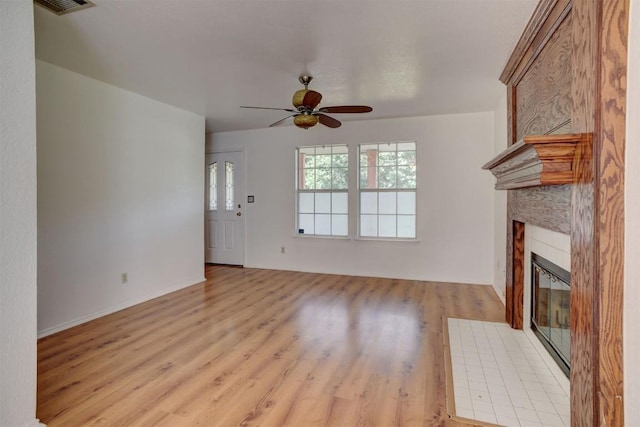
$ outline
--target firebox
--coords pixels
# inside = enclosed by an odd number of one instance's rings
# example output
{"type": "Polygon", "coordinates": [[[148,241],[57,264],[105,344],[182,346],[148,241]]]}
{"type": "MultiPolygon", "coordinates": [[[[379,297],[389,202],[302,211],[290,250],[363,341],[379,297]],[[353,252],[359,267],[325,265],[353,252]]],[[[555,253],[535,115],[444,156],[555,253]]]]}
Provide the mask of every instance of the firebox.
{"type": "Polygon", "coordinates": [[[570,273],[548,260],[534,253],[531,253],[531,281],[532,291],[531,324],[534,332],[565,374],[569,377],[570,367],[570,273]]]}

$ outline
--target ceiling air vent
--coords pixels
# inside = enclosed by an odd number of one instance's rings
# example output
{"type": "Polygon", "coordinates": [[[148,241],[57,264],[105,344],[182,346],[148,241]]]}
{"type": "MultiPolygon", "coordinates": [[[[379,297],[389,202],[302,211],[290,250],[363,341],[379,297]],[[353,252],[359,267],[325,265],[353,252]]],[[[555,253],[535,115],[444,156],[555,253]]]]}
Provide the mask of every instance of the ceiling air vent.
{"type": "Polygon", "coordinates": [[[35,3],[45,8],[58,15],[61,15],[73,12],[93,6],[95,5],[87,0],[34,0],[35,3]]]}

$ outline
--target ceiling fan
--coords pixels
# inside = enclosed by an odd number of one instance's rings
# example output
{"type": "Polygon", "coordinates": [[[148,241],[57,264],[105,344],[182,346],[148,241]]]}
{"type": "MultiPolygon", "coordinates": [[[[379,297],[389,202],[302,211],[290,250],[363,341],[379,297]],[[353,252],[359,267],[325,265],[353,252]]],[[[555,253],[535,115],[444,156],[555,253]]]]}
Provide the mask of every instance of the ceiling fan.
{"type": "Polygon", "coordinates": [[[373,111],[371,106],[356,105],[324,107],[316,109],[322,99],[322,95],[315,91],[308,89],[308,85],[312,81],[313,77],[308,75],[301,75],[298,80],[304,85],[304,89],[299,90],[295,92],[292,101],[294,108],[280,108],[264,107],[242,106],[240,108],[264,109],[285,111],[294,113],[269,125],[269,127],[277,126],[293,116],[293,123],[298,127],[305,129],[315,126],[320,123],[331,128],[337,128],[341,126],[341,122],[325,114],[326,113],[336,114],[349,113],[365,113],[373,111]]]}

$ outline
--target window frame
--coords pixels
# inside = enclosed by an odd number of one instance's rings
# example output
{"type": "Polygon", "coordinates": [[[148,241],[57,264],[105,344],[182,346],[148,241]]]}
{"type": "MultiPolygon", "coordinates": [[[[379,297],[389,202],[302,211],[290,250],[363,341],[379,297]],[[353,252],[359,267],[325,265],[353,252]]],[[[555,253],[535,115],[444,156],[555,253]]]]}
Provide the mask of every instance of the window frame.
{"type": "MultiPolygon", "coordinates": [[[[321,145],[299,146],[295,148],[295,171],[296,175],[295,184],[295,236],[316,238],[347,239],[351,236],[349,207],[350,203],[350,162],[350,148],[348,144],[325,144],[321,145]],[[315,188],[317,180],[314,180],[314,188],[300,188],[303,175],[305,169],[311,169],[316,171],[319,169],[329,169],[332,183],[334,178],[333,169],[345,169],[346,177],[345,188],[315,188]],[[320,167],[314,166],[310,168],[301,167],[301,150],[307,150],[312,149],[314,150],[330,148],[331,164],[329,167],[320,167]],[[329,234],[317,234],[315,229],[316,223],[316,215],[329,215],[329,234]],[[304,232],[300,233],[301,227],[300,214],[312,214],[314,217],[314,226],[313,233],[304,232]],[[346,212],[340,212],[334,213],[333,208],[333,194],[346,194],[346,212]],[[317,199],[318,194],[329,194],[329,212],[316,212],[315,204],[317,199]],[[301,212],[301,194],[314,194],[313,200],[314,206],[312,213],[301,212]],[[346,220],[346,234],[333,234],[334,228],[334,216],[344,216],[346,220]],[[333,154],[346,154],[347,158],[345,166],[333,166],[333,154]],[[345,153],[333,153],[334,148],[343,148],[345,153]]],[[[322,154],[314,154],[315,157],[322,154]]]]}
{"type": "Polygon", "coordinates": [[[357,144],[357,214],[357,239],[361,240],[384,241],[408,241],[413,242],[418,240],[418,149],[416,141],[405,140],[403,141],[393,141],[373,143],[363,143],[357,144]],[[374,167],[368,164],[364,166],[361,164],[362,147],[371,146],[381,146],[395,144],[396,146],[395,152],[404,151],[414,151],[415,185],[409,188],[399,188],[397,180],[397,170],[398,166],[405,166],[398,164],[397,157],[394,165],[396,169],[396,186],[392,188],[380,188],[376,182],[376,188],[362,188],[362,178],[361,171],[365,166],[368,170],[373,167],[379,170],[381,166],[377,163],[374,167]],[[399,193],[414,193],[414,198],[413,202],[414,206],[413,214],[398,214],[398,197],[399,193]],[[395,214],[380,213],[380,193],[396,193],[395,214]],[[398,218],[403,217],[412,216],[414,220],[413,228],[414,232],[414,237],[398,237],[398,218]],[[395,236],[390,236],[380,235],[380,217],[383,215],[393,215],[395,218],[395,236]],[[362,193],[372,193],[377,194],[376,201],[376,214],[363,213],[362,193]],[[377,231],[375,236],[362,234],[362,216],[376,216],[376,227],[377,231]],[[398,150],[398,144],[413,144],[413,150],[398,150]]]}
{"type": "MultiPolygon", "coordinates": [[[[398,141],[371,142],[340,144],[322,144],[297,146],[294,151],[295,171],[294,191],[295,195],[295,223],[294,236],[304,238],[337,239],[371,241],[408,242],[412,243],[419,242],[418,197],[418,145],[416,140],[402,140],[398,141]],[[313,148],[332,149],[336,147],[343,147],[347,156],[346,167],[346,189],[299,189],[302,180],[301,169],[300,150],[313,148]],[[325,193],[329,194],[338,193],[346,194],[346,213],[337,213],[346,217],[347,234],[315,234],[315,206],[312,213],[314,217],[314,233],[300,233],[300,193],[325,193]],[[397,157],[394,165],[396,169],[396,188],[361,188],[361,147],[379,145],[396,144],[395,152],[413,151],[413,162],[407,165],[403,164],[398,165],[397,157]],[[395,236],[379,236],[379,219],[381,215],[392,215],[382,212],[375,213],[377,236],[362,235],[361,226],[362,192],[376,193],[378,195],[376,202],[379,207],[380,200],[379,195],[386,192],[392,192],[396,193],[394,218],[395,216],[395,236]],[[397,175],[398,166],[409,166],[414,167],[414,186],[407,188],[398,188],[397,175]],[[398,218],[403,216],[413,216],[414,237],[398,237],[398,218]],[[413,193],[413,213],[398,213],[398,193],[413,193]],[[413,150],[398,150],[398,144],[413,144],[413,150]]],[[[322,213],[330,216],[335,215],[331,206],[328,213],[322,213]]],[[[333,225],[330,219],[331,233],[333,225]]],[[[381,166],[376,164],[377,168],[381,166]]]]}

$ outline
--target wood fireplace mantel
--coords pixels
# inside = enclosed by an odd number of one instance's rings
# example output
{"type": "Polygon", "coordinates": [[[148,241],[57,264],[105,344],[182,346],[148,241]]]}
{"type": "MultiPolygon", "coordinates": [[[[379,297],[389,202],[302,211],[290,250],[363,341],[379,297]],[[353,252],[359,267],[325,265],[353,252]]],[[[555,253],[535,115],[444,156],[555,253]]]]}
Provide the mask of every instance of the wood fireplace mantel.
{"type": "Polygon", "coordinates": [[[571,426],[625,426],[626,387],[623,352],[624,250],[624,190],[625,140],[629,11],[629,0],[609,1],[540,0],[499,79],[506,85],[507,144],[512,146],[485,166],[497,176],[496,188],[511,189],[507,194],[505,289],[505,319],[514,328],[522,327],[523,294],[524,224],[530,223],[570,234],[571,256],[570,326],[571,330],[571,426]],[[573,147],[573,154],[563,153],[558,165],[547,157],[546,149],[567,143],[573,147]],[[552,135],[583,132],[578,141],[552,135]],[[545,135],[541,140],[525,135],[545,135]]]}
{"type": "Polygon", "coordinates": [[[482,167],[482,169],[490,170],[497,180],[495,186],[496,190],[506,190],[538,186],[565,184],[574,183],[574,160],[576,148],[579,143],[590,143],[591,139],[590,133],[576,134],[544,135],[525,136],[519,141],[512,145],[482,167]]]}

